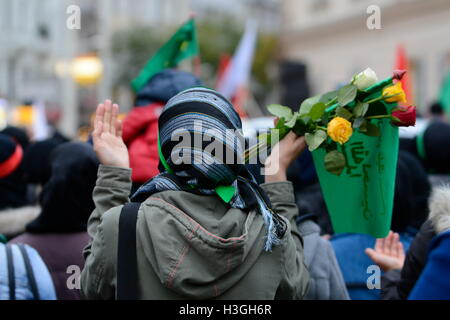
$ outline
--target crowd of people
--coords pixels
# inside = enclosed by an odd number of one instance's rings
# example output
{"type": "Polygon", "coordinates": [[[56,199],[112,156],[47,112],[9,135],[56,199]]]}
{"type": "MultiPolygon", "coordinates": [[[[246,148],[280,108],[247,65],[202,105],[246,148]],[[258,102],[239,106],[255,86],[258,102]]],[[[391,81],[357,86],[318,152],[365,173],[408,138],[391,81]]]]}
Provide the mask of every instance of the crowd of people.
{"type": "MultiPolygon", "coordinates": [[[[221,134],[214,137],[237,160],[245,147],[236,142],[240,139],[219,139],[242,128],[241,120],[232,104],[216,91],[205,88],[196,76],[179,70],[168,69],[154,75],[137,94],[134,106],[123,121],[119,120],[119,106],[108,100],[97,105],[94,131],[87,142],[71,141],[56,130],[51,138],[36,142],[30,140],[25,130],[10,126],[0,131],[0,299],[18,300],[23,299],[291,299],[325,300],[372,299],[400,300],[407,299],[450,299],[450,187],[446,185],[450,172],[450,126],[440,114],[431,119],[425,130],[415,137],[401,139],[390,234],[385,238],[377,239],[365,234],[335,234],[326,207],[311,157],[303,138],[291,132],[274,147],[264,163],[252,167],[240,162],[215,161],[215,155],[207,152],[209,143],[203,141],[202,147],[179,144],[172,136],[184,129],[193,141],[210,128],[221,134]],[[380,278],[371,279],[370,266],[379,266],[380,278]],[[188,161],[176,161],[175,154],[188,161]],[[260,174],[260,167],[271,174],[260,174]],[[196,128],[199,120],[203,129],[196,128]]],[[[433,116],[440,110],[436,103],[431,109],[433,116]]]]}

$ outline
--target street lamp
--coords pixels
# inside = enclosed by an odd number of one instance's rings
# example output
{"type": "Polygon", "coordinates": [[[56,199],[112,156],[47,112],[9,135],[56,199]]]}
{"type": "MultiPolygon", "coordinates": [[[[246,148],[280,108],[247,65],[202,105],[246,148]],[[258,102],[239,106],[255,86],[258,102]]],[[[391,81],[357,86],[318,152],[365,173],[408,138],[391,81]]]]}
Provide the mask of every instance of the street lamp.
{"type": "Polygon", "coordinates": [[[97,83],[101,77],[103,72],[103,65],[100,59],[95,55],[83,55],[75,58],[72,63],[72,75],[76,83],[84,86],[92,84],[97,83]]]}

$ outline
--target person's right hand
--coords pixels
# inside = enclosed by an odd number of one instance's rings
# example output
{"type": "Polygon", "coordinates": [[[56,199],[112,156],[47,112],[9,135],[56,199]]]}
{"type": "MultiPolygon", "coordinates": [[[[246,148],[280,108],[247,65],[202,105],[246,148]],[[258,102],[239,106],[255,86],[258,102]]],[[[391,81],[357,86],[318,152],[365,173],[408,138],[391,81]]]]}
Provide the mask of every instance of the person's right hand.
{"type": "Polygon", "coordinates": [[[129,157],[127,148],[122,138],[122,122],[118,120],[119,108],[117,104],[112,105],[111,100],[106,100],[103,104],[99,104],[96,111],[95,128],[92,134],[93,137],[94,149],[101,164],[105,165],[125,168],[129,168],[129,157]]]}
{"type": "Polygon", "coordinates": [[[399,239],[399,234],[392,232],[391,230],[386,238],[378,239],[376,240],[375,249],[367,248],[365,252],[383,271],[387,272],[394,269],[402,269],[404,264],[405,257],[405,253],[402,244],[399,239]]]}

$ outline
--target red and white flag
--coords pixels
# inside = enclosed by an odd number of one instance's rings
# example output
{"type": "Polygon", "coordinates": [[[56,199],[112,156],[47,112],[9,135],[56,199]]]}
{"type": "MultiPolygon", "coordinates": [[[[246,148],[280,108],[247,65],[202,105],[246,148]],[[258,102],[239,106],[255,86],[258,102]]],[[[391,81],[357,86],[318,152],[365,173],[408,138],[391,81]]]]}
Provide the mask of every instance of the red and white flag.
{"type": "Polygon", "coordinates": [[[231,100],[237,111],[243,118],[248,117],[244,109],[244,105],[248,95],[248,86],[250,79],[252,65],[257,38],[257,24],[253,21],[248,21],[246,24],[245,32],[241,39],[236,51],[231,60],[223,71],[218,80],[217,90],[227,98],[231,100]]]}

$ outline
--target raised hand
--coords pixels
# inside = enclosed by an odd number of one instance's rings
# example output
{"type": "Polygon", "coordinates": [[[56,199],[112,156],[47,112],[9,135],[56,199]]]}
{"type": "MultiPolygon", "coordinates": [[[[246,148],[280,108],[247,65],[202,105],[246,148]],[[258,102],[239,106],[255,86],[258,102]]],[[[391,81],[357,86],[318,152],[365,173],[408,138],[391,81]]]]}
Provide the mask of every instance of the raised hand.
{"type": "Polygon", "coordinates": [[[405,258],[405,254],[402,243],[400,241],[398,233],[390,232],[386,238],[378,239],[376,240],[375,249],[367,248],[365,252],[382,270],[386,272],[395,269],[402,269],[404,262],[405,258]]]}
{"type": "Polygon", "coordinates": [[[129,157],[127,148],[122,138],[122,122],[118,120],[119,108],[118,104],[114,104],[109,100],[105,100],[104,104],[99,104],[96,111],[95,126],[92,136],[93,136],[94,149],[101,164],[106,165],[127,168],[129,168],[129,157]]]}

